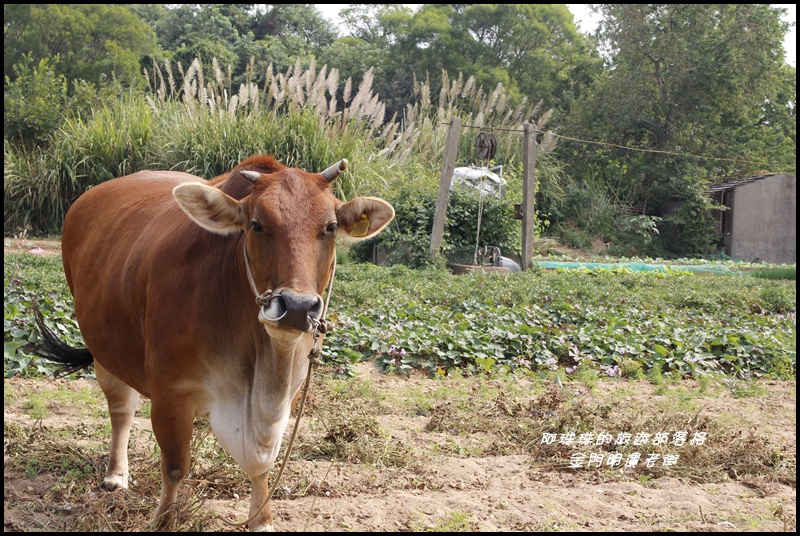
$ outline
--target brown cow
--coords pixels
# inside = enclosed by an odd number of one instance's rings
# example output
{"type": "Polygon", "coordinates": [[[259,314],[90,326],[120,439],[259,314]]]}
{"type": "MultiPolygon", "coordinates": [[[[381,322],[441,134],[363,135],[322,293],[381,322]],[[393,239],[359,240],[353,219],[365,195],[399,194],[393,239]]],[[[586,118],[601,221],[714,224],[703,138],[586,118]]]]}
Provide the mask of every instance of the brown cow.
{"type": "Polygon", "coordinates": [[[253,156],[213,182],[175,171],[144,171],[108,181],[87,191],[72,205],[65,218],[62,240],[63,264],[87,350],[71,349],[47,333],[45,356],[78,369],[94,362],[97,379],[107,398],[112,427],[110,458],[102,487],[109,490],[128,487],[127,444],[139,394],[152,400],[152,426],[161,451],[162,492],[154,518],[156,528],[173,526],[172,508],[179,486],[190,468],[190,444],[195,417],[207,418],[220,443],[250,477],[253,489],[250,504],[251,530],[273,530],[269,505],[258,511],[268,492],[268,472],[278,454],[293,400],[307,375],[308,358],[324,304],[321,296],[330,280],[335,260],[335,236],[355,241],[376,235],[394,218],[394,209],[378,198],[358,197],[344,204],[332,194],[331,182],[348,165],[345,159],[319,174],[285,166],[270,156],[253,156]]]}

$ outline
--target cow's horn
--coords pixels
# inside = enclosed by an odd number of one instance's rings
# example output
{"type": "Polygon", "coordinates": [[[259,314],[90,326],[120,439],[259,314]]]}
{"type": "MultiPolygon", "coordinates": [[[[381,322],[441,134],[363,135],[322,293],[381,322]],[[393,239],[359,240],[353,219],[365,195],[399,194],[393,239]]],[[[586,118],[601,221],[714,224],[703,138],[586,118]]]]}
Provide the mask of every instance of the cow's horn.
{"type": "Polygon", "coordinates": [[[241,170],[240,173],[243,176],[249,181],[254,183],[259,179],[261,175],[259,172],[251,170],[241,170]]]}
{"type": "Polygon", "coordinates": [[[347,159],[342,159],[342,160],[332,165],[326,169],[321,173],[329,182],[333,181],[339,174],[346,170],[348,163],[347,159]]]}

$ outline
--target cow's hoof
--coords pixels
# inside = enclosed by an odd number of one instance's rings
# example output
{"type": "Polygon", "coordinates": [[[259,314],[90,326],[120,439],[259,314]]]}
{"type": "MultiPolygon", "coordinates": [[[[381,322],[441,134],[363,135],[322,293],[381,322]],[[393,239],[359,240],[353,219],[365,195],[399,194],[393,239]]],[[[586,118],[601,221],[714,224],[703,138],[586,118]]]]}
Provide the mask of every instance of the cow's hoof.
{"type": "Polygon", "coordinates": [[[107,475],[101,484],[101,488],[107,491],[114,491],[118,489],[128,489],[128,475],[120,474],[115,474],[113,475],[107,475]]]}

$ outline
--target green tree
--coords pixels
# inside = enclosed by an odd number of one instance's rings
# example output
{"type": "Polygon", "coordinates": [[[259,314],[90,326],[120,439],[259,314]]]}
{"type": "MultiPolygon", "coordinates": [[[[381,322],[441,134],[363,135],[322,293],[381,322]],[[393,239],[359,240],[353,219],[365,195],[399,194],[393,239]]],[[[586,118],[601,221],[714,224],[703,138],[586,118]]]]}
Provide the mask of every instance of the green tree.
{"type": "Polygon", "coordinates": [[[336,33],[317,8],[310,4],[268,4],[265,12],[257,14],[254,21],[256,26],[255,37],[259,39],[268,36],[296,39],[317,50],[333,43],[337,37],[336,33]]]}
{"type": "Polygon", "coordinates": [[[157,29],[160,22],[168,16],[169,10],[167,5],[159,4],[124,4],[129,10],[140,18],[149,25],[154,32],[158,34],[157,29]]]}
{"type": "Polygon", "coordinates": [[[321,49],[317,56],[317,65],[327,65],[338,70],[340,80],[352,79],[356,84],[361,81],[363,76],[370,68],[374,68],[373,75],[376,80],[386,80],[387,50],[356,37],[345,37],[337,40],[329,46],[321,49]]]}
{"type": "Polygon", "coordinates": [[[17,75],[14,72],[14,65],[22,60],[24,55],[33,50],[26,43],[27,40],[26,29],[32,16],[32,4],[15,4],[4,4],[4,78],[13,81],[17,75]]]}
{"type": "Polygon", "coordinates": [[[229,65],[232,69],[233,83],[237,84],[249,76],[252,81],[260,84],[265,80],[267,70],[270,65],[280,73],[294,66],[297,58],[301,58],[303,64],[308,65],[320,51],[334,42],[336,35],[331,26],[314,6],[309,4],[186,4],[170,7],[166,16],[155,24],[160,46],[171,55],[174,61],[186,67],[196,58],[200,58],[202,65],[210,65],[215,57],[224,72],[229,65]]]}
{"type": "Polygon", "coordinates": [[[67,98],[67,82],[65,76],[57,74],[54,63],[45,58],[40,60],[35,64],[31,54],[27,54],[14,66],[15,76],[14,82],[6,79],[4,95],[4,138],[14,143],[23,143],[27,142],[38,143],[64,121],[67,98]]]}
{"type": "MultiPolygon", "coordinates": [[[[597,36],[608,65],[585,99],[574,103],[564,126],[569,135],[650,151],[638,152],[611,147],[562,144],[560,154],[572,162],[572,172],[604,183],[636,214],[664,216],[681,200],[702,207],[697,195],[711,181],[757,173],[768,162],[781,162],[794,167],[794,78],[783,66],[782,38],[788,26],[780,21],[781,10],[765,5],[735,4],[602,4],[599,8],[604,17],[597,36]],[[673,153],[690,154],[711,158],[682,157],[673,153]]],[[[680,245],[666,244],[669,249],[682,254],[706,254],[685,244],[706,244],[711,240],[696,236],[680,245]]],[[[691,222],[692,233],[712,232],[706,221],[698,216],[699,222],[691,222]]],[[[679,221],[683,226],[695,211],[685,210],[679,221]]],[[[680,236],[681,232],[665,232],[664,237],[680,236]]]]}
{"type": "Polygon", "coordinates": [[[416,12],[396,4],[359,4],[342,11],[342,18],[351,35],[358,38],[380,50],[385,50],[382,67],[376,66],[376,90],[386,98],[387,108],[400,113],[413,91],[412,72],[421,80],[429,79],[436,86],[442,81],[441,74],[445,70],[453,80],[461,72],[465,78],[474,77],[476,85],[491,89],[502,83],[510,97],[518,99],[524,96],[531,102],[543,101],[547,107],[560,105],[566,96],[580,94],[593,68],[596,72],[602,66],[598,55],[592,52],[586,40],[576,29],[571,14],[564,5],[484,4],[425,4],[416,12]]]}
{"type": "Polygon", "coordinates": [[[154,32],[146,23],[126,8],[119,5],[89,4],[4,5],[4,75],[8,81],[13,81],[16,76],[13,67],[27,53],[34,61],[59,57],[60,61],[53,65],[58,75],[63,75],[70,81],[82,79],[96,84],[117,79],[131,87],[143,83],[140,60],[157,54],[157,45],[154,32]]]}
{"type": "MultiPolygon", "coordinates": [[[[571,13],[565,5],[549,4],[468,4],[456,13],[457,34],[470,37],[461,46],[470,64],[500,67],[507,72],[509,78],[522,94],[533,100],[543,100],[550,106],[557,104],[561,94],[572,86],[572,75],[577,62],[590,61],[591,56],[583,38],[577,30],[571,13]]],[[[478,78],[480,83],[492,88],[492,79],[482,80],[478,78]]],[[[491,70],[486,73],[491,77],[495,72],[491,70]]]]}
{"type": "MultiPolygon", "coordinates": [[[[755,111],[754,129],[756,130],[753,137],[760,146],[752,151],[762,154],[768,154],[771,161],[779,162],[796,162],[796,68],[784,63],[771,75],[775,75],[767,89],[767,97],[761,109],[755,111]]],[[[794,163],[790,168],[782,170],[796,175],[796,165],[794,163]]],[[[782,171],[780,170],[766,170],[770,171],[782,171]]]]}
{"type": "Polygon", "coordinates": [[[224,67],[239,64],[235,49],[240,42],[241,36],[232,19],[230,10],[218,4],[181,4],[169,10],[167,16],[156,24],[159,45],[170,53],[174,62],[186,68],[197,58],[205,65],[211,65],[214,58],[224,67]]]}

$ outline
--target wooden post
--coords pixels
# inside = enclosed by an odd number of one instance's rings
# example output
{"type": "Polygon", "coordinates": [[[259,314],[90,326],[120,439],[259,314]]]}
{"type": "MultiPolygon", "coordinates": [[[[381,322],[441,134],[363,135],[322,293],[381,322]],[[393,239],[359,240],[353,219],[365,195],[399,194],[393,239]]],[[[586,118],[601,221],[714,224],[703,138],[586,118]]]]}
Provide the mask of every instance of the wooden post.
{"type": "Polygon", "coordinates": [[[524,133],[523,138],[523,193],[522,214],[523,218],[522,229],[522,269],[526,271],[530,267],[533,254],[533,248],[535,228],[535,189],[536,131],[536,125],[526,121],[523,126],[524,133]]]}
{"type": "Polygon", "coordinates": [[[443,234],[449,198],[450,188],[457,155],[462,122],[460,118],[452,117],[447,137],[443,166],[440,178],[440,183],[435,211],[430,248],[431,257],[434,261],[438,255],[443,234]]]}

